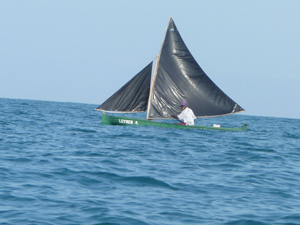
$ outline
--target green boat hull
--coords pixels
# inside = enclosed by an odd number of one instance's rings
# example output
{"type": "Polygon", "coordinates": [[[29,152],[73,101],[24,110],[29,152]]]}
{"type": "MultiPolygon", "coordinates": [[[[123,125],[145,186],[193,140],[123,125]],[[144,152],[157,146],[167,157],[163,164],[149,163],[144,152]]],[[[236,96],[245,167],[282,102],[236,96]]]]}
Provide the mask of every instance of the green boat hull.
{"type": "Polygon", "coordinates": [[[232,128],[208,126],[200,126],[196,125],[192,126],[180,125],[181,124],[168,123],[151,121],[143,119],[132,118],[117,116],[110,116],[103,113],[102,116],[102,124],[105,125],[115,125],[136,126],[151,126],[167,128],[171,128],[190,129],[200,129],[211,130],[232,131],[246,131],[248,126],[247,124],[242,125],[244,126],[232,128]]]}

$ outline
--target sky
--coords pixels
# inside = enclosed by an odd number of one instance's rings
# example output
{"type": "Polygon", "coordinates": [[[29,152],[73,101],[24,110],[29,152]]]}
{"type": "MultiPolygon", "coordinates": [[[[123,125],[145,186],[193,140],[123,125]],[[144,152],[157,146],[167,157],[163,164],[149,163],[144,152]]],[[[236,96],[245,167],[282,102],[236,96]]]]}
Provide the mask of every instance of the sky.
{"type": "Polygon", "coordinates": [[[87,0],[0,0],[0,98],[9,98],[86,103],[100,105],[109,97],[155,58],[160,50],[170,16],[172,17],[185,43],[200,66],[213,81],[230,97],[246,110],[243,115],[300,118],[300,33],[300,1],[296,0],[221,0],[171,0],[87,0]]]}

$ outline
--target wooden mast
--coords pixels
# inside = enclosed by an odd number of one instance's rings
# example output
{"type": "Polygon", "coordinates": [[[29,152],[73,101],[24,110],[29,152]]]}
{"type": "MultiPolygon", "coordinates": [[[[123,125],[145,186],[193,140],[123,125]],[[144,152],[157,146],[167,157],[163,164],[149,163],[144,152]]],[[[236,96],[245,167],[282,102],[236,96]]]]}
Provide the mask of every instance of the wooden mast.
{"type": "Polygon", "coordinates": [[[149,96],[147,110],[147,115],[146,119],[149,120],[152,118],[149,118],[151,104],[152,94],[153,96],[154,85],[156,80],[157,72],[160,60],[160,56],[162,51],[162,49],[164,45],[168,30],[169,25],[172,20],[172,16],[171,16],[168,24],[166,30],[163,42],[161,47],[160,52],[157,56],[156,58],[155,67],[153,72],[153,76],[152,78],[150,91],[149,96]]]}

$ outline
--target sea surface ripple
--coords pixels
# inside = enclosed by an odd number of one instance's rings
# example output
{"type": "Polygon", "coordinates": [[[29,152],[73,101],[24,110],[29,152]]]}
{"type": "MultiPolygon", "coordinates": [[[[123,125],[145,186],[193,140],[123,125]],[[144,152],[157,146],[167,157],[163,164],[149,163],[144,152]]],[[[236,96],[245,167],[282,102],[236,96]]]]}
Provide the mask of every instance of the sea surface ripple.
{"type": "Polygon", "coordinates": [[[98,105],[11,99],[0,98],[0,225],[26,225],[30,224],[47,225],[67,224],[104,225],[175,225],[179,224],[224,225],[265,225],[269,224],[282,225],[300,225],[300,119],[294,119],[240,115],[196,120],[198,125],[210,125],[217,123],[224,127],[240,126],[244,123],[250,124],[247,132],[237,132],[202,130],[187,130],[152,127],[110,126],[101,125],[101,113],[94,110],[98,105]]]}

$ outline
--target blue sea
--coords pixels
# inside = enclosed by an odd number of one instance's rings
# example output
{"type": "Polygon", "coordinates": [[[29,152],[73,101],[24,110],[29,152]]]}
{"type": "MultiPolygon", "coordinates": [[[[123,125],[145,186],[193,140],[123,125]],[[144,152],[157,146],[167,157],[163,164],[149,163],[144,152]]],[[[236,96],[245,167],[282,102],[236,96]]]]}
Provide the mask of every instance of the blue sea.
{"type": "Polygon", "coordinates": [[[225,127],[236,127],[245,123],[249,124],[247,132],[175,129],[154,127],[122,126],[101,125],[101,112],[93,110],[99,105],[0,98],[0,225],[7,225],[165,225],[264,225],[268,224],[285,225],[295,225],[300,223],[300,119],[251,116],[240,114],[223,117],[197,120],[195,124],[212,126],[215,122],[225,127]]]}

